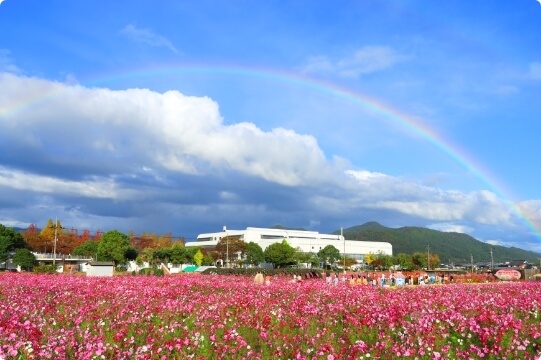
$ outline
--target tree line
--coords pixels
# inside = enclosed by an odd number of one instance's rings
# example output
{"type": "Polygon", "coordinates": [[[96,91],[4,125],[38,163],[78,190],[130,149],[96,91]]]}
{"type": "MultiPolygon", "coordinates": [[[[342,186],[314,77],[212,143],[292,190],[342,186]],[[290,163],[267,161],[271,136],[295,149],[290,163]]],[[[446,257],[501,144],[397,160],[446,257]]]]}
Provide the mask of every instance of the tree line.
{"type": "MultiPolygon", "coordinates": [[[[86,229],[79,234],[77,230],[64,228],[60,222],[49,219],[45,227],[40,230],[34,225],[30,225],[27,230],[21,233],[0,224],[0,263],[6,263],[11,254],[19,266],[30,267],[32,263],[33,252],[53,253],[53,248],[57,254],[82,256],[98,261],[113,261],[117,266],[133,260],[139,264],[148,263],[153,266],[163,262],[178,265],[185,264],[231,266],[239,267],[248,265],[256,266],[262,263],[272,263],[276,268],[306,264],[317,266],[344,265],[348,267],[358,263],[355,259],[342,256],[336,247],[328,245],[316,253],[305,253],[299,248],[294,248],[285,240],[270,245],[264,251],[256,242],[244,242],[239,236],[228,236],[221,239],[214,248],[186,247],[184,237],[173,238],[171,234],[160,235],[148,233],[137,235],[133,232],[126,234],[116,230],[106,232],[96,231],[93,235],[86,229]]],[[[431,254],[429,259],[427,253],[401,254],[394,256],[378,253],[376,254],[365,254],[363,266],[369,269],[388,269],[394,267],[409,270],[437,267],[441,263],[437,254],[431,254]]]]}

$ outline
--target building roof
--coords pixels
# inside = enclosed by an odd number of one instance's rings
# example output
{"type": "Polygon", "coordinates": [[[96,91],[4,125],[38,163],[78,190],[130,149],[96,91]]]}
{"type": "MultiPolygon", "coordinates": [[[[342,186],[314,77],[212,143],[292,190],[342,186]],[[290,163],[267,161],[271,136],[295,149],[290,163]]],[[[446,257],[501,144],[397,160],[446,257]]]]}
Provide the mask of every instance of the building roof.
{"type": "Polygon", "coordinates": [[[198,268],[198,266],[192,265],[190,266],[185,267],[182,271],[185,272],[195,272],[198,268]]]}
{"type": "Polygon", "coordinates": [[[114,262],[90,262],[89,265],[92,266],[114,266],[114,262]]]}

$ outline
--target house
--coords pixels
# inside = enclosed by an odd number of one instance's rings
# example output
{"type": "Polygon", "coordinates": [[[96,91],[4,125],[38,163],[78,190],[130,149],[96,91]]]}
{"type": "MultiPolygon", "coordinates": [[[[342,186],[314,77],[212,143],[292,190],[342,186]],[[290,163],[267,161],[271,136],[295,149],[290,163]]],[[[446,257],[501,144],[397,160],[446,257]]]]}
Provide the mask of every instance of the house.
{"type": "Polygon", "coordinates": [[[514,260],[510,261],[508,266],[522,269],[528,269],[532,268],[532,264],[529,264],[527,261],[523,260],[514,260]]]}
{"type": "Polygon", "coordinates": [[[88,262],[87,273],[86,271],[87,276],[113,276],[114,270],[114,263],[112,262],[90,262],[89,264],[88,262]]]}

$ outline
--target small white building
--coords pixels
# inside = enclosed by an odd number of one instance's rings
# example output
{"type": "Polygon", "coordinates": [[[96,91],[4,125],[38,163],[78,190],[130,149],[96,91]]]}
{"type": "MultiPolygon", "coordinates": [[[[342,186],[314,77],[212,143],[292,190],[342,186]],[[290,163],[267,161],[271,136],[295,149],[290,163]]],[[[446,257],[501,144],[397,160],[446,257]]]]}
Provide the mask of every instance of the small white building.
{"type": "Polygon", "coordinates": [[[89,262],[88,265],[86,273],[87,276],[113,276],[114,272],[114,263],[112,262],[89,262]]]}
{"type": "Polygon", "coordinates": [[[392,256],[392,245],[387,242],[376,242],[352,240],[346,240],[342,235],[326,234],[321,234],[315,231],[291,230],[286,229],[258,228],[249,227],[245,230],[228,230],[224,227],[224,231],[213,233],[208,233],[200,234],[195,241],[186,243],[185,246],[213,247],[217,245],[220,240],[225,237],[237,236],[246,243],[253,242],[259,245],[263,250],[270,245],[274,243],[280,242],[285,239],[289,245],[295,248],[299,248],[303,252],[316,254],[322,249],[328,245],[332,245],[340,251],[340,253],[363,262],[365,254],[377,254],[379,253],[392,256]]]}

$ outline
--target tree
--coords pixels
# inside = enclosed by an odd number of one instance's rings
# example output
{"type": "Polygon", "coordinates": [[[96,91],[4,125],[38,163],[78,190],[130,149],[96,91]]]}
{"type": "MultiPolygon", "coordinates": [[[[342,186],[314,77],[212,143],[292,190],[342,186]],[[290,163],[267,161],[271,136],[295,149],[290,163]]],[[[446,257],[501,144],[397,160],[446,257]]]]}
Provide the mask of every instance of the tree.
{"type": "Polygon", "coordinates": [[[427,255],[428,254],[424,253],[417,252],[412,255],[412,261],[414,269],[419,270],[427,267],[427,255]]]}
{"type": "Polygon", "coordinates": [[[92,237],[89,230],[83,230],[82,234],[79,236],[81,243],[82,244],[88,241],[88,240],[92,240],[92,237]]]}
{"type": "Polygon", "coordinates": [[[0,263],[4,263],[7,268],[7,261],[11,252],[17,249],[26,248],[26,244],[24,239],[20,233],[10,228],[5,227],[4,225],[0,224],[0,263]]]}
{"type": "Polygon", "coordinates": [[[131,261],[136,260],[138,256],[138,253],[136,249],[130,246],[127,250],[125,254],[125,256],[126,260],[131,261]]]}
{"type": "Polygon", "coordinates": [[[364,261],[367,266],[373,266],[373,261],[374,263],[375,258],[374,254],[370,253],[368,253],[364,255],[364,261]]]}
{"type": "Polygon", "coordinates": [[[200,249],[199,249],[194,256],[194,261],[196,265],[201,266],[204,256],[200,249]]]}
{"type": "Polygon", "coordinates": [[[46,252],[47,244],[41,237],[37,228],[36,224],[31,224],[23,234],[23,236],[27,243],[29,248],[33,251],[40,252],[38,251],[46,252]]]}
{"type": "Polygon", "coordinates": [[[34,265],[36,261],[36,257],[34,255],[30,250],[26,249],[18,249],[13,256],[13,263],[28,271],[30,271],[34,265]]]}
{"type": "Polygon", "coordinates": [[[140,253],[144,251],[145,249],[149,249],[153,248],[154,240],[150,237],[141,236],[137,236],[133,235],[134,236],[130,236],[130,241],[132,246],[140,253]]]}
{"type": "Polygon", "coordinates": [[[153,256],[156,261],[168,264],[171,258],[171,253],[172,249],[170,248],[156,248],[158,249],[153,249],[153,256]]]}
{"type": "Polygon", "coordinates": [[[83,244],[82,238],[81,240],[76,229],[64,229],[58,236],[58,241],[57,245],[56,252],[60,254],[72,254],[77,247],[83,244]]]}
{"type": "Polygon", "coordinates": [[[374,268],[385,269],[389,269],[392,265],[393,264],[392,260],[393,260],[391,256],[383,253],[381,252],[377,252],[379,253],[375,254],[374,259],[372,262],[372,266],[374,266],[374,268]]]}
{"type": "Polygon", "coordinates": [[[438,254],[434,253],[430,253],[430,264],[429,268],[432,269],[434,269],[440,266],[440,259],[438,254]]]}
{"type": "Polygon", "coordinates": [[[310,263],[311,259],[313,256],[311,253],[303,252],[301,248],[299,247],[297,247],[294,255],[294,258],[298,266],[301,263],[310,263]]]}
{"type": "Polygon", "coordinates": [[[317,253],[317,255],[321,262],[325,263],[329,263],[331,264],[335,262],[341,258],[340,253],[338,249],[332,245],[327,245],[317,253]]]}
{"type": "MultiPolygon", "coordinates": [[[[190,263],[195,263],[195,256],[200,250],[201,252],[200,247],[187,247],[189,248],[185,248],[188,260],[187,262],[190,263]]],[[[178,245],[181,246],[183,245],[178,245]]]]}
{"type": "Polygon", "coordinates": [[[264,262],[265,258],[263,250],[260,245],[254,242],[250,242],[246,244],[245,252],[247,264],[248,263],[254,265],[260,264],[260,263],[264,262]]]}
{"type": "Polygon", "coordinates": [[[171,256],[170,260],[172,264],[177,265],[184,264],[190,262],[190,256],[187,250],[182,244],[178,243],[172,246],[170,251],[171,255],[171,256]]]}
{"type": "Polygon", "coordinates": [[[226,260],[227,255],[229,255],[229,259],[238,253],[244,253],[246,248],[246,243],[242,240],[241,240],[239,236],[228,236],[221,238],[214,250],[219,253],[221,258],[226,260]]]}
{"type": "Polygon", "coordinates": [[[47,241],[52,244],[53,243],[55,238],[55,233],[57,238],[58,239],[63,233],[64,229],[61,224],[60,220],[56,220],[56,224],[54,223],[52,219],[49,219],[46,226],[40,230],[40,237],[45,241],[47,241]]]}
{"type": "Polygon", "coordinates": [[[294,256],[295,252],[295,248],[289,245],[285,239],[280,243],[274,243],[270,245],[265,249],[264,253],[265,261],[272,263],[278,268],[291,263],[295,262],[294,256]]]}
{"type": "Polygon", "coordinates": [[[98,242],[91,240],[86,241],[86,242],[74,249],[73,253],[74,255],[90,257],[90,258],[94,258],[97,256],[98,250],[98,242]]]}
{"type": "Polygon", "coordinates": [[[395,265],[399,265],[401,269],[406,270],[411,270],[413,269],[413,265],[412,256],[408,254],[402,253],[400,253],[395,256],[393,260],[393,264],[395,265]]]}
{"type": "Polygon", "coordinates": [[[44,245],[50,244],[51,245],[46,247],[60,254],[70,254],[77,246],[82,244],[77,235],[77,231],[73,229],[71,231],[64,228],[59,220],[56,220],[56,224],[52,219],[49,219],[46,226],[40,231],[39,235],[44,245]]]}
{"type": "Polygon", "coordinates": [[[214,263],[214,259],[208,254],[204,254],[203,260],[202,261],[202,265],[205,266],[212,266],[214,263]]]}
{"type": "Polygon", "coordinates": [[[128,236],[116,230],[112,230],[104,233],[98,245],[97,254],[98,260],[105,261],[113,261],[115,265],[120,264],[125,262],[126,258],[126,254],[130,247],[130,241],[128,236]]]}

